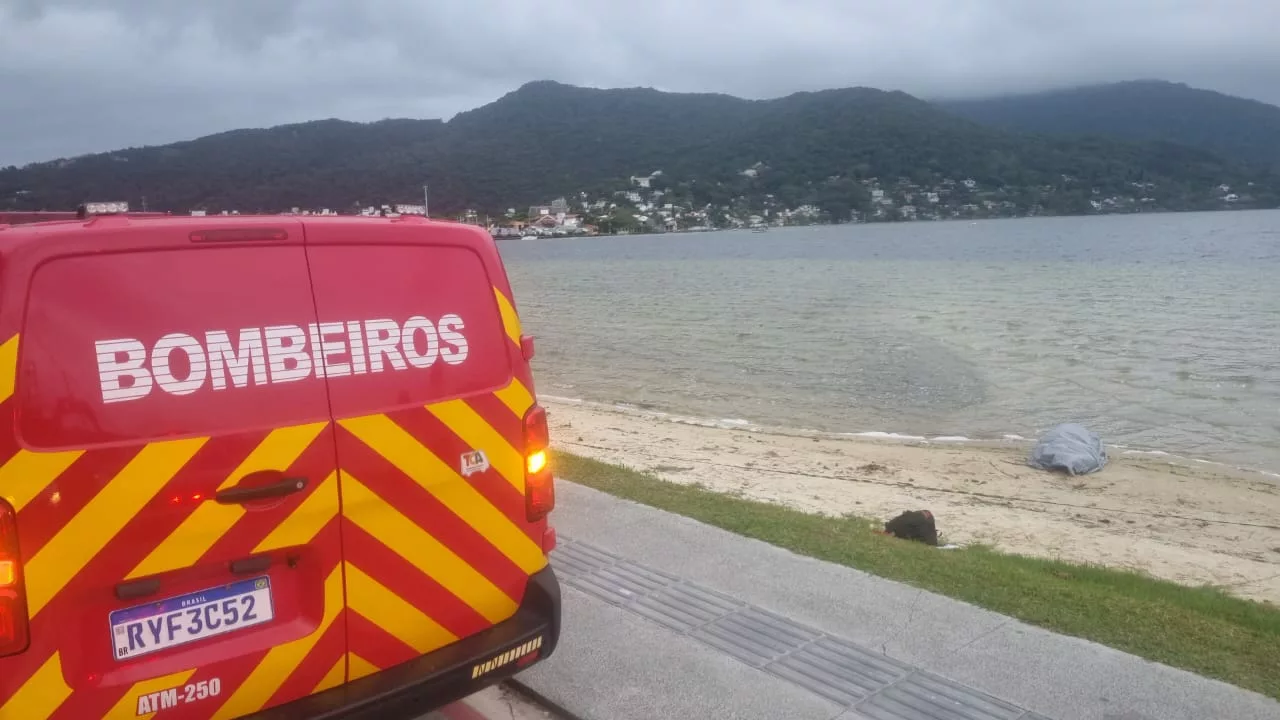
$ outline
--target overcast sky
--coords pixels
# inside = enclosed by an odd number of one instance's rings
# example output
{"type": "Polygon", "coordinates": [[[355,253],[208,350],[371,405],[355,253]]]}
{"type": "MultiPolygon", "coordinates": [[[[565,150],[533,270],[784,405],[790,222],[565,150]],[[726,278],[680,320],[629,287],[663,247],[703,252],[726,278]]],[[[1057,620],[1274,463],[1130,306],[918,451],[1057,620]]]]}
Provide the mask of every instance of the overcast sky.
{"type": "Polygon", "coordinates": [[[165,143],[225,130],[326,118],[444,117],[491,101],[529,80],[545,79],[599,87],[648,86],[671,91],[718,91],[746,97],[774,97],[796,91],[860,85],[903,90],[923,97],[966,96],[1140,78],[1167,79],[1280,104],[1280,0],[644,0],[0,0],[0,166],[136,145],[165,143]]]}

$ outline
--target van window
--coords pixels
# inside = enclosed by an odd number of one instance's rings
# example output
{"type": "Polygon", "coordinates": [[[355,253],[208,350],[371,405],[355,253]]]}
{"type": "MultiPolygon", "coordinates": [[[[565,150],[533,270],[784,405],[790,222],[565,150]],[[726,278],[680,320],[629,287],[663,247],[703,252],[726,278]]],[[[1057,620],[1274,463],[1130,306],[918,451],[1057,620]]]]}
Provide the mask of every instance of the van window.
{"type": "Polygon", "coordinates": [[[310,340],[315,318],[303,247],[267,247],[213,247],[95,254],[56,258],[38,266],[32,277],[19,349],[19,431],[24,444],[39,449],[77,448],[315,422],[328,418],[323,378],[317,378],[310,340]]]}
{"type": "Polygon", "coordinates": [[[467,247],[411,244],[315,244],[311,242],[324,228],[308,229],[308,252],[319,317],[331,324],[325,340],[333,342],[329,373],[334,414],[341,419],[462,397],[501,388],[511,380],[511,342],[505,334],[492,283],[479,256],[467,247]]]}

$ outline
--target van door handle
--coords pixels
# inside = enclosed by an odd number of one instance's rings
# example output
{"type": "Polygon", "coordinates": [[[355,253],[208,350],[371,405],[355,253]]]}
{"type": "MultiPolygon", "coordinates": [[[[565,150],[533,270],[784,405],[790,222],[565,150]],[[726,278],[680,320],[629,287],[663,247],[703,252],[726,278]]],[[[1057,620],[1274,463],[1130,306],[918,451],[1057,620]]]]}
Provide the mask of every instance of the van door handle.
{"type": "Polygon", "coordinates": [[[147,579],[123,582],[116,585],[115,590],[115,594],[117,598],[123,601],[139,598],[155,594],[160,590],[161,584],[158,578],[147,579]]]}
{"type": "Polygon", "coordinates": [[[219,491],[215,495],[215,501],[221,504],[238,504],[257,500],[283,497],[304,490],[307,485],[307,479],[302,476],[292,478],[285,478],[277,482],[259,486],[245,487],[238,486],[219,491]]]}

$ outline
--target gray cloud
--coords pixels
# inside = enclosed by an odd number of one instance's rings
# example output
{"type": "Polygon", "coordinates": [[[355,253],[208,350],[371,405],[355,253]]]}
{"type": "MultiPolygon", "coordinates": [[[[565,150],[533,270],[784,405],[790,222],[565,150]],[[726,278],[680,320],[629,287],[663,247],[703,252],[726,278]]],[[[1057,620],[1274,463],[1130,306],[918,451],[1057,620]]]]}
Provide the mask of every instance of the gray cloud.
{"type": "Polygon", "coordinates": [[[642,4],[612,0],[301,0],[177,2],[170,0],[0,0],[0,164],[16,164],[132,145],[164,143],[230,129],[325,118],[444,117],[483,104],[529,80],[544,79],[601,87],[650,86],[673,91],[716,91],[748,97],[772,97],[800,90],[860,85],[903,90],[924,97],[957,97],[1139,78],[1169,79],[1280,104],[1280,44],[1274,40],[1280,5],[1272,0],[911,0],[908,4],[844,0],[653,0],[642,4]]]}

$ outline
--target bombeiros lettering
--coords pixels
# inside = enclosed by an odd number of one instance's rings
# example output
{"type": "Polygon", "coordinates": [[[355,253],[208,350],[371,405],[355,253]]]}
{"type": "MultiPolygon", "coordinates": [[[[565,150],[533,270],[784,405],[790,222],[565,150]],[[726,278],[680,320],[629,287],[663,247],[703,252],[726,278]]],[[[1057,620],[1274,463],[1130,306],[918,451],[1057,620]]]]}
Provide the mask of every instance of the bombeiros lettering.
{"type": "Polygon", "coordinates": [[[157,389],[181,397],[206,389],[217,391],[299,381],[309,378],[337,378],[367,374],[429,368],[439,362],[456,367],[468,358],[469,348],[462,317],[448,313],[434,322],[424,316],[413,316],[402,322],[386,318],[250,328],[209,330],[200,336],[178,332],[165,334],[150,347],[137,338],[120,338],[97,341],[95,346],[103,403],[120,403],[144,398],[157,389]]]}

